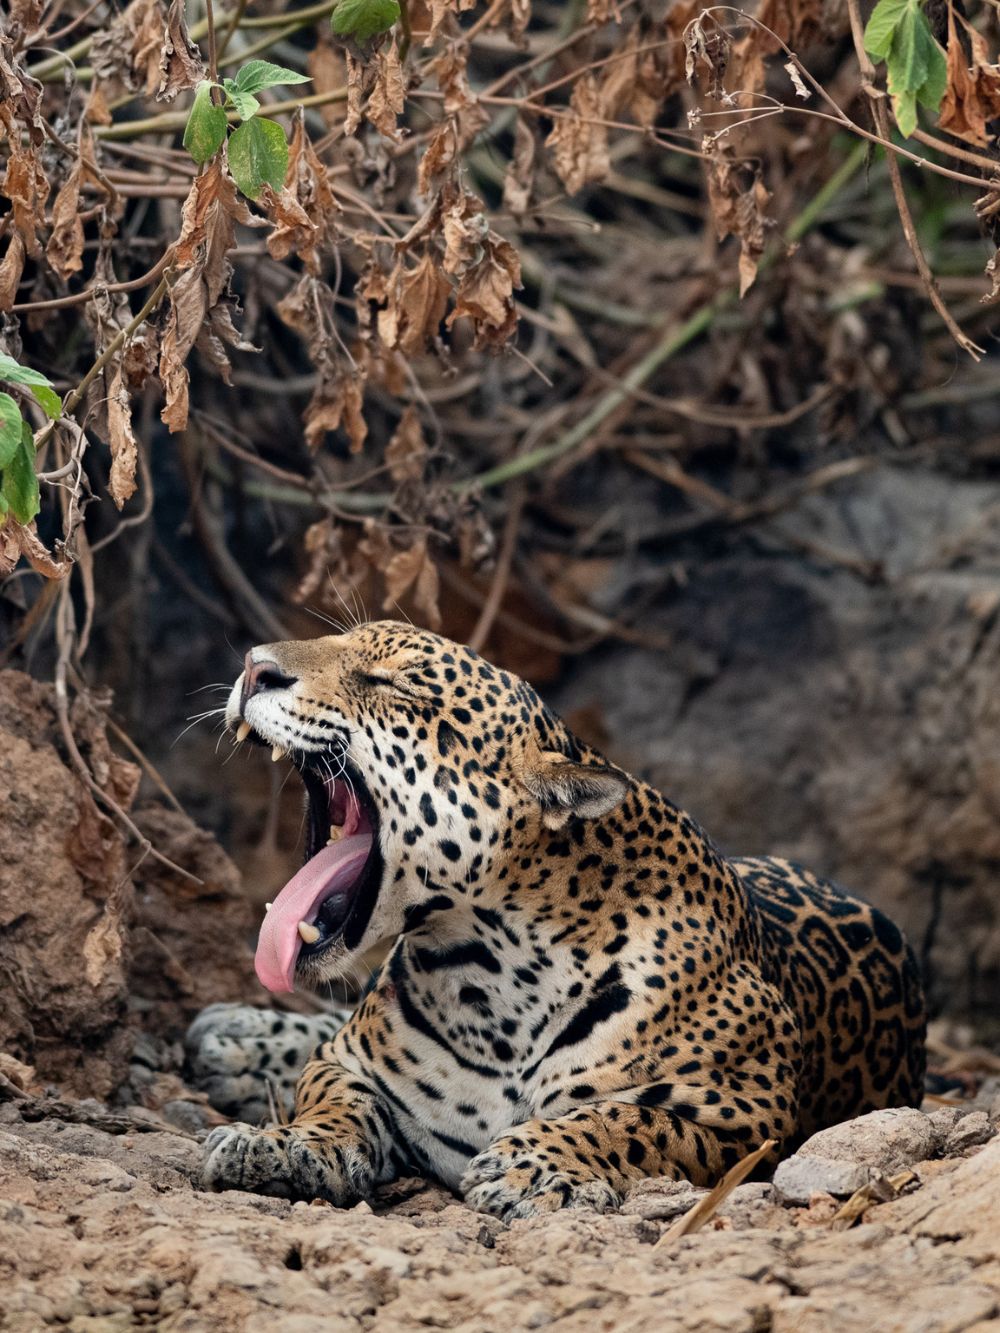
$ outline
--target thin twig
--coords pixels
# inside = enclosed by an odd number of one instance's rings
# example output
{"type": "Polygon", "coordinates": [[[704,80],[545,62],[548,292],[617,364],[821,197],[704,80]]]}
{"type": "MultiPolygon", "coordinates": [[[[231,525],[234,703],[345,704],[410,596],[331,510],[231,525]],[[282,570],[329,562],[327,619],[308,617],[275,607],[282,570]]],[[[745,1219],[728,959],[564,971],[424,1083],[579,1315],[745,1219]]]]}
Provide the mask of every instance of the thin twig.
{"type": "Polygon", "coordinates": [[[724,1200],[777,1146],[777,1140],[769,1139],[731,1168],[719,1183],[671,1225],[655,1244],[654,1249],[671,1249],[682,1237],[695,1233],[711,1220],[724,1200]]]}
{"type": "Polygon", "coordinates": [[[203,884],[202,880],[158,851],[117,802],[94,779],[77,745],[69,719],[68,670],[75,634],[71,589],[71,580],[66,578],[61,585],[57,615],[57,630],[58,652],[54,679],[56,699],[56,711],[61,733],[72,763],[79,777],[96,801],[107,810],[135,841],[144,856],[148,853],[170,870],[197,884],[203,884]]]}
{"type": "Polygon", "coordinates": [[[525,489],[523,483],[516,483],[507,497],[508,506],[503,533],[490,588],[475,625],[467,640],[469,647],[479,652],[486,643],[504,598],[511,570],[525,499],[525,489]]]}

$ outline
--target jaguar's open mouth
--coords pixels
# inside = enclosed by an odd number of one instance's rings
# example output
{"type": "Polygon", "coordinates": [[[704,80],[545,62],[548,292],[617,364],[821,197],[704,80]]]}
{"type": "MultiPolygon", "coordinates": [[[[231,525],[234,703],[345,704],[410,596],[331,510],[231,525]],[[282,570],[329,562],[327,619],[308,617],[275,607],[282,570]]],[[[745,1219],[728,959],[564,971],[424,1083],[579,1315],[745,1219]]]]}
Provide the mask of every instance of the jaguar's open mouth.
{"type": "MultiPolygon", "coordinates": [[[[351,949],[359,943],[370,918],[382,876],[377,835],[377,811],[361,775],[347,763],[335,778],[325,762],[321,773],[306,755],[301,771],[308,799],[306,862],[269,905],[259,937],[255,965],[258,978],[267,989],[276,993],[293,991],[296,972],[314,963],[339,940],[351,949]]],[[[332,769],[342,768],[339,759],[332,769]]]]}

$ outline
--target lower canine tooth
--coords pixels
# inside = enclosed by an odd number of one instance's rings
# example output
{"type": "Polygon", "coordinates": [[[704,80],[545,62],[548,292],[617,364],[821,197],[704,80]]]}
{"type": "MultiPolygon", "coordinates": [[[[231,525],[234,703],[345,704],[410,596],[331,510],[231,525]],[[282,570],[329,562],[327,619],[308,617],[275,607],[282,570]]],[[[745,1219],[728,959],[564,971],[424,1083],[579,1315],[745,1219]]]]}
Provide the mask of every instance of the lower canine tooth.
{"type": "Polygon", "coordinates": [[[239,725],[236,731],[236,741],[242,743],[250,733],[251,729],[250,724],[244,720],[239,725]]]}
{"type": "Polygon", "coordinates": [[[340,826],[334,825],[330,825],[330,835],[328,841],[328,845],[339,841],[343,834],[343,830],[340,826]]]}
{"type": "Polygon", "coordinates": [[[276,762],[284,757],[286,752],[281,746],[277,744],[273,746],[271,754],[272,762],[276,762]]]}
{"type": "Polygon", "coordinates": [[[270,902],[266,902],[264,905],[265,912],[269,912],[273,904],[270,902]]]}
{"type": "Polygon", "coordinates": [[[314,925],[303,921],[298,922],[298,932],[303,941],[308,944],[315,943],[320,937],[320,930],[314,925]]]}

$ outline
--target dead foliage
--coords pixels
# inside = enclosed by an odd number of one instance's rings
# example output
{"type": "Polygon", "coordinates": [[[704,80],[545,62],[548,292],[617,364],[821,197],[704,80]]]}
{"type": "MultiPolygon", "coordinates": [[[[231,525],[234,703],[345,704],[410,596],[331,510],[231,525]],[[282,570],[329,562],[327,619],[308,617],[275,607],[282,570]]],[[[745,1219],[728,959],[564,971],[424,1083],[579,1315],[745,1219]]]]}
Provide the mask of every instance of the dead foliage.
{"type": "MultiPolygon", "coordinates": [[[[2,351],[58,381],[74,421],[50,428],[34,417],[46,539],[10,518],[1,530],[4,570],[24,559],[51,579],[79,567],[89,625],[102,575],[89,544],[131,539],[154,503],[146,479],[165,469],[185,485],[204,561],[229,614],[272,630],[278,585],[330,608],[330,579],[435,625],[452,595],[494,632],[530,632],[539,652],[580,649],[641,617],[641,598],[611,615],[602,601],[609,562],[634,539],[680,560],[699,533],[760,527],[780,543],[779,512],[870,464],[849,452],[862,429],[906,438],[905,395],[950,374],[948,337],[920,340],[912,311],[931,270],[914,264],[915,229],[886,227],[885,208],[938,187],[979,189],[976,207],[948,238],[964,257],[934,304],[983,295],[961,318],[986,332],[1000,285],[995,257],[980,278],[979,227],[993,234],[1000,212],[994,149],[1000,82],[988,6],[945,7],[936,34],[947,54],[947,81],[932,140],[907,144],[927,165],[891,185],[882,159],[850,148],[850,135],[879,139],[861,101],[872,80],[846,9],[807,0],[762,0],[747,13],[693,1],[591,0],[577,16],[551,1],[412,0],[403,23],[360,40],[335,37],[325,17],[298,25],[274,3],[214,15],[214,45],[180,0],[133,0],[110,17],[68,0],[55,27],[27,0],[0,46],[0,299],[2,351]],[[222,80],[254,60],[273,60],[280,39],[282,60],[313,82],[258,91],[262,117],[286,128],[288,164],[249,200],[238,189],[225,146],[196,167],[180,143],[192,91],[214,63],[222,80]],[[268,526],[276,586],[262,597],[228,551],[234,516],[268,526]],[[656,495],[637,535],[625,535],[633,490],[656,495]],[[507,532],[509,484],[526,482],[507,532]],[[549,628],[530,624],[523,605],[542,610],[549,628]]],[[[872,564],[848,551],[821,556],[867,579],[872,564]]]]}

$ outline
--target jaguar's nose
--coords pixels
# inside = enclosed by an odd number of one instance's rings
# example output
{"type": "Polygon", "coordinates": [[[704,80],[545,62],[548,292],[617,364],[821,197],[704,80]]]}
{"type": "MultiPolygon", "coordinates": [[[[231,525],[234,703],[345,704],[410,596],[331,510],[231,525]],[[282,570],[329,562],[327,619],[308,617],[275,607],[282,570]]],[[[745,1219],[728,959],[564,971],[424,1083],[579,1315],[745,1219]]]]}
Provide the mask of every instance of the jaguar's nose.
{"type": "Polygon", "coordinates": [[[281,670],[277,663],[271,660],[254,661],[251,652],[246,654],[240,705],[240,712],[244,713],[248,701],[255,696],[272,690],[289,688],[296,683],[297,677],[288,675],[281,670]]]}

